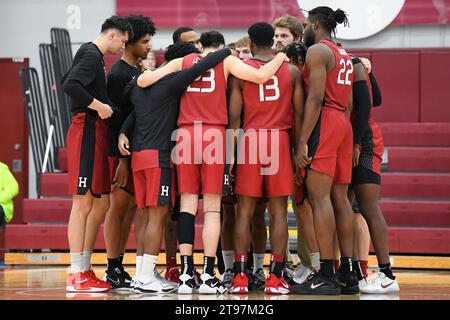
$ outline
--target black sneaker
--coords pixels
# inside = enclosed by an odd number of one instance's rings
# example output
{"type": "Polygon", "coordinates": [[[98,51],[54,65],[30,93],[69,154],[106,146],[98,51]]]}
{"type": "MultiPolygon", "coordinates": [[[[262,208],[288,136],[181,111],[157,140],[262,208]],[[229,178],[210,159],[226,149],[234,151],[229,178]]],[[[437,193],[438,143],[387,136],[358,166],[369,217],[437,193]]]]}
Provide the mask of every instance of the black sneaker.
{"type": "Polygon", "coordinates": [[[186,273],[182,273],[179,278],[178,294],[190,294],[197,293],[198,291],[198,287],[196,281],[196,276],[193,274],[186,273]]]}
{"type": "Polygon", "coordinates": [[[264,290],[265,286],[266,279],[265,274],[263,269],[259,268],[254,275],[253,273],[249,278],[249,290],[251,291],[264,290]]]}
{"type": "Polygon", "coordinates": [[[124,274],[120,269],[121,268],[116,268],[113,270],[106,270],[105,275],[106,280],[112,287],[111,289],[115,291],[129,291],[130,286],[130,282],[127,281],[124,274]]]}
{"type": "Polygon", "coordinates": [[[132,278],[127,271],[124,270],[123,265],[122,267],[121,265],[120,270],[124,277],[126,282],[130,284],[131,284],[132,280],[132,278]]]}
{"type": "Polygon", "coordinates": [[[291,293],[305,295],[341,295],[341,290],[337,276],[334,273],[330,278],[326,277],[319,273],[312,273],[303,283],[294,285],[291,290],[291,293]]]}
{"type": "Polygon", "coordinates": [[[337,274],[339,281],[341,289],[342,294],[350,295],[359,293],[359,282],[355,271],[348,272],[345,274],[342,273],[340,269],[339,269],[337,274]]]}

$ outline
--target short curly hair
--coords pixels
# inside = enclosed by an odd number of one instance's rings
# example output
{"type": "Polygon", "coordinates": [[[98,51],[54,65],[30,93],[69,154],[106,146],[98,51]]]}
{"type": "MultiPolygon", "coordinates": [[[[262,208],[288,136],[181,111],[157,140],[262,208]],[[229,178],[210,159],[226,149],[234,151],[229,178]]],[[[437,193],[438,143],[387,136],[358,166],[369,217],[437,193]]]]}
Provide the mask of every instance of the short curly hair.
{"type": "Polygon", "coordinates": [[[124,18],[131,24],[133,31],[133,35],[129,37],[127,44],[131,44],[136,42],[147,34],[154,36],[156,32],[155,25],[151,18],[141,15],[129,15],[124,18]]]}

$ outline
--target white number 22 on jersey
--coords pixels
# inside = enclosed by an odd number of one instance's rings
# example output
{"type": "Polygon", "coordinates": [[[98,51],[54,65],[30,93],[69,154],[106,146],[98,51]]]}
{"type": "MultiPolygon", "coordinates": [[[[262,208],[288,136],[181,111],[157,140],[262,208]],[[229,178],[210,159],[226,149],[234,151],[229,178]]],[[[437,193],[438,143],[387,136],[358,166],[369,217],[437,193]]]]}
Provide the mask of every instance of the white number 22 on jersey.
{"type": "Polygon", "coordinates": [[[197,81],[208,82],[210,83],[209,87],[204,88],[192,87],[190,84],[187,89],[187,92],[195,92],[210,93],[214,91],[215,89],[215,73],[214,69],[209,69],[205,74],[209,73],[209,76],[202,76],[194,80],[197,81]]]}
{"type": "Polygon", "coordinates": [[[351,81],[349,80],[349,76],[352,74],[353,70],[353,64],[351,60],[344,61],[346,60],[342,59],[339,62],[342,67],[340,70],[338,74],[337,83],[340,84],[351,85],[351,81]],[[343,79],[343,75],[345,74],[345,79],[343,79]],[[347,68],[348,66],[348,70],[347,68]]]}
{"type": "Polygon", "coordinates": [[[259,86],[260,102],[267,101],[273,101],[278,100],[280,96],[280,92],[278,84],[279,84],[278,78],[276,76],[272,76],[270,80],[273,80],[273,84],[259,84],[259,86]],[[270,91],[268,90],[273,90],[273,95],[269,96],[267,95],[265,91],[270,91]]]}

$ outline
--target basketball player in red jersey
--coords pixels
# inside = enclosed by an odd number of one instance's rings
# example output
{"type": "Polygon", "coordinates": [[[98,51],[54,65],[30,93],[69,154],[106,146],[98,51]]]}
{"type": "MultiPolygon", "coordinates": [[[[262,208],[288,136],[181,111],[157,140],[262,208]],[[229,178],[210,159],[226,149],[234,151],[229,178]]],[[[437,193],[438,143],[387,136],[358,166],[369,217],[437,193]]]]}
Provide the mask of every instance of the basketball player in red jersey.
{"type": "MultiPolygon", "coordinates": [[[[225,168],[225,127],[228,123],[226,98],[227,80],[228,76],[232,74],[242,79],[259,83],[263,83],[270,79],[287,57],[280,52],[272,61],[260,69],[256,69],[244,63],[234,56],[229,56],[190,85],[182,96],[180,106],[180,114],[178,119],[177,146],[175,150],[175,158],[182,157],[185,162],[181,164],[176,158],[177,166],[178,190],[181,195],[181,200],[179,220],[179,240],[182,265],[182,272],[180,276],[178,293],[185,294],[190,294],[196,291],[194,276],[194,269],[192,252],[195,234],[195,216],[197,212],[199,194],[203,195],[205,217],[203,229],[204,261],[204,271],[201,277],[200,293],[223,293],[226,289],[215,276],[214,271],[215,256],[220,235],[220,211],[222,191],[227,189],[228,175],[224,176],[225,168]],[[215,155],[208,158],[203,156],[209,144],[203,138],[204,133],[208,134],[208,131],[214,133],[210,140],[214,139],[215,155]],[[190,155],[190,160],[185,154],[185,147],[190,155]],[[193,124],[201,122],[201,127],[193,124]]],[[[162,68],[152,72],[146,72],[138,78],[138,86],[145,87],[152,84],[168,73],[175,72],[191,66],[204,56],[225,46],[223,35],[216,31],[202,33],[200,41],[204,49],[202,55],[192,54],[180,59],[175,59],[162,68]]]]}
{"type": "Polygon", "coordinates": [[[358,281],[352,268],[353,234],[353,213],[347,196],[348,186],[351,181],[353,146],[353,134],[347,111],[352,103],[352,92],[353,70],[352,60],[343,47],[339,47],[331,40],[338,23],[348,23],[345,12],[339,9],[335,11],[328,7],[318,7],[311,10],[305,23],[304,42],[309,48],[307,53],[303,79],[305,83],[307,97],[302,125],[295,160],[297,165],[302,168],[307,167],[305,184],[313,211],[315,231],[320,253],[321,265],[319,272],[310,277],[302,284],[294,286],[292,291],[299,294],[322,295],[354,294],[359,292],[358,281]],[[333,236],[336,228],[341,252],[341,265],[337,275],[333,267],[333,236]]]}
{"type": "MultiPolygon", "coordinates": [[[[243,128],[245,133],[238,147],[238,155],[236,179],[236,192],[239,196],[238,203],[238,212],[235,225],[235,245],[236,253],[234,267],[234,275],[231,293],[247,293],[249,280],[245,272],[247,256],[246,252],[250,241],[250,225],[255,211],[256,201],[265,194],[269,199],[270,211],[270,238],[272,250],[270,272],[265,284],[265,292],[269,294],[289,294],[289,287],[282,275],[286,245],[288,237],[287,214],[287,198],[293,191],[293,174],[290,155],[290,131],[293,126],[293,106],[295,111],[295,118],[300,121],[300,108],[303,104],[304,95],[300,80],[301,74],[299,69],[285,62],[268,82],[259,85],[247,82],[240,81],[235,78],[230,79],[231,88],[230,105],[230,128],[235,129],[240,128],[242,105],[244,105],[244,115],[243,128]],[[261,148],[270,149],[270,160],[268,155],[262,155],[261,148]],[[250,162],[252,157],[251,152],[257,152],[255,163],[250,162]],[[269,168],[274,171],[265,173],[269,168]]],[[[260,68],[273,58],[271,48],[273,44],[274,30],[270,24],[260,22],[251,26],[248,31],[251,41],[251,48],[255,58],[245,62],[256,68],[260,68]]]]}

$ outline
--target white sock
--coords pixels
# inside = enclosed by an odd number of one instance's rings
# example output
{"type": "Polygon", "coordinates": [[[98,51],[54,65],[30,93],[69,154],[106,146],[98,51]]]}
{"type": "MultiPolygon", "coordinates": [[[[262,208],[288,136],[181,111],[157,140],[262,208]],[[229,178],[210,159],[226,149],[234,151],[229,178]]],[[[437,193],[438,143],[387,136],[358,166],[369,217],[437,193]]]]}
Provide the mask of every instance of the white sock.
{"type": "Polygon", "coordinates": [[[148,282],[154,278],[154,272],[156,264],[158,257],[157,255],[152,255],[144,254],[143,257],[142,269],[139,275],[138,279],[139,281],[144,283],[148,282]]]}
{"type": "Polygon", "coordinates": [[[70,253],[71,261],[70,273],[74,274],[75,273],[79,273],[84,271],[83,268],[83,255],[80,251],[80,253],[70,253]]]}
{"type": "Polygon", "coordinates": [[[233,270],[234,264],[234,250],[222,250],[222,255],[224,263],[225,269],[225,271],[230,269],[233,270]]]}
{"type": "Polygon", "coordinates": [[[255,274],[258,269],[263,269],[264,267],[264,260],[265,254],[259,254],[253,253],[253,262],[254,266],[253,270],[253,274],[255,274]]]}
{"type": "Polygon", "coordinates": [[[314,253],[311,253],[310,255],[312,268],[313,267],[316,270],[314,271],[319,271],[320,269],[320,253],[318,252],[314,253]]]}
{"type": "Polygon", "coordinates": [[[135,278],[138,278],[141,273],[142,269],[143,261],[143,255],[139,255],[137,256],[136,257],[136,273],[135,278]]]}
{"type": "Polygon", "coordinates": [[[86,271],[90,269],[91,265],[91,256],[93,251],[91,250],[86,250],[84,251],[83,252],[82,257],[83,265],[82,263],[83,271],[86,271]]]}

